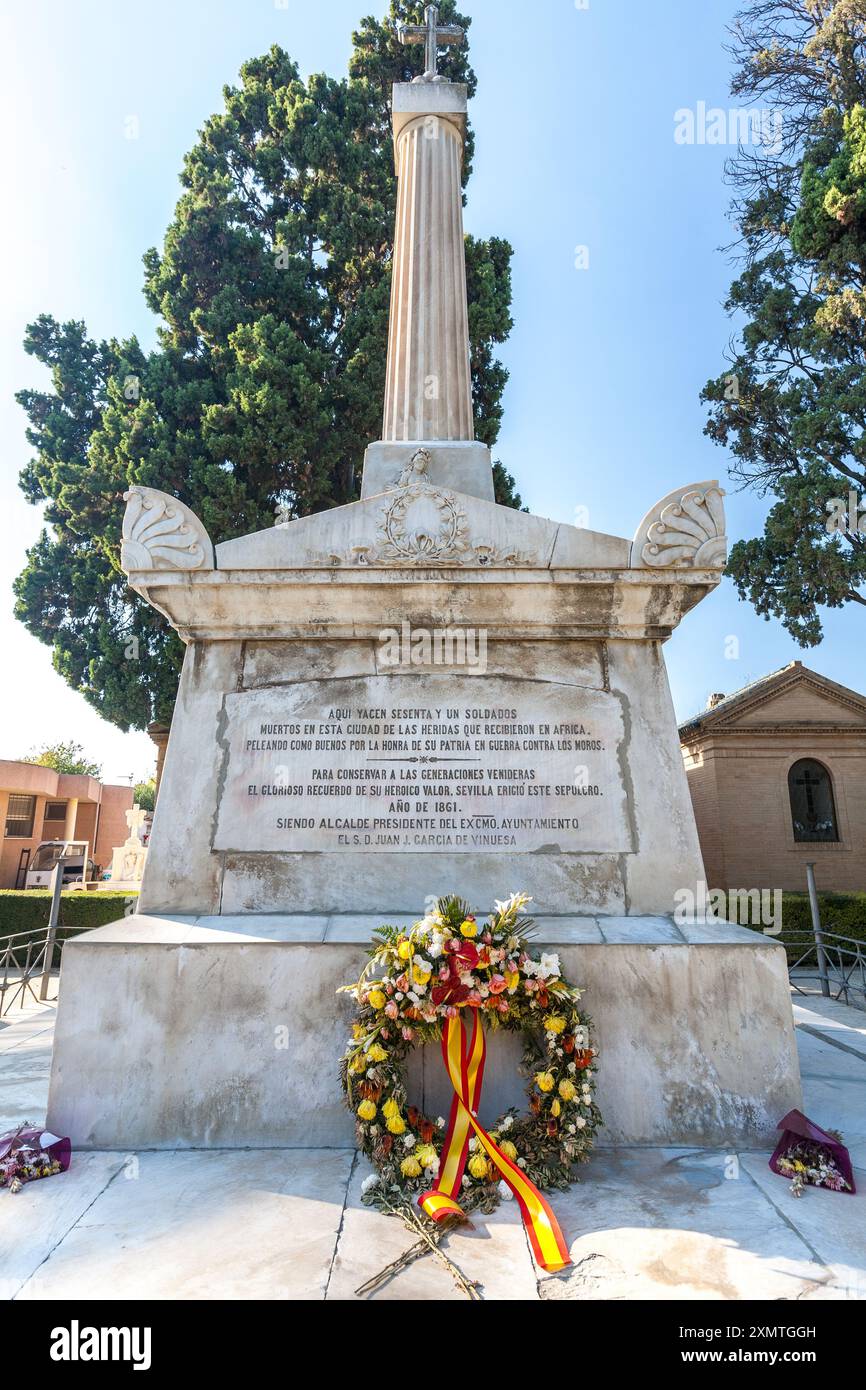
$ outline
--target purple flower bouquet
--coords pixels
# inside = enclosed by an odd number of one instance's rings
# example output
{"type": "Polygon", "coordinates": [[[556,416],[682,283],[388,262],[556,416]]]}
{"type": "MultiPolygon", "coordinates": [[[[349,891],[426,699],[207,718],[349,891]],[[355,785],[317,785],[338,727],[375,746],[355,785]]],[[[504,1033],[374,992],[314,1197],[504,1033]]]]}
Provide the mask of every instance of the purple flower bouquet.
{"type": "Polygon", "coordinates": [[[50,1176],[68,1169],[71,1158],[71,1144],[69,1138],[61,1138],[46,1131],[39,1127],[25,1124],[0,1136],[0,1187],[7,1186],[14,1192],[18,1191],[23,1183],[50,1176]]]}
{"type": "Polygon", "coordinates": [[[849,1153],[838,1137],[825,1131],[813,1123],[798,1110],[793,1109],[781,1120],[778,1127],[782,1132],[782,1136],[769,1162],[770,1168],[778,1174],[791,1179],[796,1186],[795,1195],[805,1185],[822,1186],[833,1190],[854,1194],[856,1190],[849,1153]]]}

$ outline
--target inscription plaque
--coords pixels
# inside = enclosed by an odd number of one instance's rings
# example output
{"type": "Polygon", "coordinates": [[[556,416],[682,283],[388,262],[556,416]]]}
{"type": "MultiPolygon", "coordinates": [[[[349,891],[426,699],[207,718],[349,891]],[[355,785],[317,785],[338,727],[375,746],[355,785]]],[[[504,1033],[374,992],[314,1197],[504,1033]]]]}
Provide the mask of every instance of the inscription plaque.
{"type": "Polygon", "coordinates": [[[239,851],[460,852],[624,852],[632,849],[619,758],[623,729],[618,699],[602,691],[507,678],[398,674],[301,683],[226,695],[222,737],[224,760],[214,849],[239,851]]]}

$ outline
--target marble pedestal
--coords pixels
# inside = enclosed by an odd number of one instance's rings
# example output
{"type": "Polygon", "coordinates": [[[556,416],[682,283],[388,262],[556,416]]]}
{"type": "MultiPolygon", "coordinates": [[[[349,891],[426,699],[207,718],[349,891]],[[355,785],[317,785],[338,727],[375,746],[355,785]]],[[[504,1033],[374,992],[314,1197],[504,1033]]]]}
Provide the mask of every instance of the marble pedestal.
{"type": "MultiPolygon", "coordinates": [[[[351,1145],[354,1125],[342,1103],[336,1065],[348,1032],[352,1006],[335,989],[358,976],[376,917],[325,916],[135,917],[67,941],[48,1113],[49,1129],[70,1136],[78,1149],[351,1145]]],[[[559,951],[567,976],[584,985],[599,1044],[598,1096],[605,1120],[603,1142],[751,1146],[770,1143],[778,1119],[801,1101],[784,949],[747,929],[715,923],[679,927],[666,918],[548,918],[539,922],[539,944],[559,951]]],[[[519,1038],[498,1034],[490,1042],[481,1117],[493,1121],[510,1103],[523,1107],[519,1038]]],[[[439,1050],[418,1052],[409,1073],[413,1098],[432,1114],[447,1113],[448,1099],[439,1050]]]]}

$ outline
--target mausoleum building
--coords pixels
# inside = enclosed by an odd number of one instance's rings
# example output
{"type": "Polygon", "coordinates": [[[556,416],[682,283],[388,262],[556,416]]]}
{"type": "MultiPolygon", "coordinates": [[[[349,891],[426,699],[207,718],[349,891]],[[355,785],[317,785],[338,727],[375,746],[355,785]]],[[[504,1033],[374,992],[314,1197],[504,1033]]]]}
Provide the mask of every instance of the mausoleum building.
{"type": "Polygon", "coordinates": [[[711,695],[706,711],[679,726],[683,754],[709,888],[726,890],[760,888],[806,891],[806,862],[814,862],[818,890],[843,892],[866,890],[866,698],[795,661],[727,696],[711,695]]]}

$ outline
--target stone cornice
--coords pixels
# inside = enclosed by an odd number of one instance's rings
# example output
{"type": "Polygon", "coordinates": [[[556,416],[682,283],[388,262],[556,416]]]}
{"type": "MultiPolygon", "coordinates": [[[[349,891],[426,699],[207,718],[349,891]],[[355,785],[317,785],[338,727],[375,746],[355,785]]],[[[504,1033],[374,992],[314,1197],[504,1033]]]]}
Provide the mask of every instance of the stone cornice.
{"type": "Polygon", "coordinates": [[[485,629],[490,640],[566,640],[618,638],[665,641],[684,615],[718,583],[718,571],[580,570],[524,569],[520,570],[412,568],[219,571],[131,571],[129,585],[166,617],[184,641],[326,638],[341,640],[378,636],[384,627],[398,626],[404,620],[421,627],[452,625],[485,629]]]}

